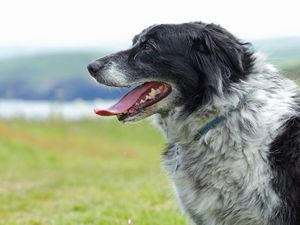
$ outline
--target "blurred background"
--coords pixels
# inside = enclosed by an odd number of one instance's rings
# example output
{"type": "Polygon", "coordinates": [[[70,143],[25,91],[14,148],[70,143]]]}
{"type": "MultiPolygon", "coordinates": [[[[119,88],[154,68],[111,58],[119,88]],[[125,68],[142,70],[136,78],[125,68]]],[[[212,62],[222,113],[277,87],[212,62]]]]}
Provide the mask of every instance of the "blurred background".
{"type": "Polygon", "coordinates": [[[113,119],[103,119],[95,116],[92,110],[96,107],[106,107],[120,97],[126,90],[115,88],[108,89],[98,85],[87,73],[86,66],[90,61],[110,53],[130,47],[133,36],[151,24],[199,21],[219,24],[243,40],[251,42],[256,50],[265,53],[269,60],[287,76],[299,82],[300,74],[300,17],[297,0],[273,1],[231,1],[194,1],[188,0],[183,2],[169,1],[102,1],[92,0],[80,1],[58,0],[3,0],[0,9],[0,224],[119,224],[153,225],[164,224],[186,224],[175,203],[170,187],[160,166],[160,155],[164,146],[164,141],[158,131],[152,127],[148,121],[136,124],[122,125],[113,119]]]}

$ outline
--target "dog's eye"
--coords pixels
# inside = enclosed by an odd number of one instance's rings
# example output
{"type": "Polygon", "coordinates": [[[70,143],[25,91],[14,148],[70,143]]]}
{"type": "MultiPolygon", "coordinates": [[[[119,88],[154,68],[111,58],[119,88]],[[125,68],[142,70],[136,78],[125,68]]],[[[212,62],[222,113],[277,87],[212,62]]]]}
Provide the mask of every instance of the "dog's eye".
{"type": "Polygon", "coordinates": [[[152,52],[153,52],[154,49],[152,45],[148,44],[144,44],[142,48],[142,50],[143,52],[148,54],[152,52]]]}
{"type": "Polygon", "coordinates": [[[136,58],[144,53],[145,54],[149,54],[153,52],[154,52],[155,48],[154,46],[148,43],[144,43],[144,44],[140,46],[138,51],[136,53],[133,58],[135,60],[136,58]]]}

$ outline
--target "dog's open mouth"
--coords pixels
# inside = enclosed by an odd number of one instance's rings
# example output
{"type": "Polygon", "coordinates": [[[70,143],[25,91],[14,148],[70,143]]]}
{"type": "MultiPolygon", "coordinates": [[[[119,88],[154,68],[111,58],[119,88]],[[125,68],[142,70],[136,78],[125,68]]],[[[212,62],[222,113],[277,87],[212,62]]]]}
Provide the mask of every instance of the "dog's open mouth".
{"type": "Polygon", "coordinates": [[[95,109],[95,113],[101,116],[111,116],[116,115],[120,121],[126,118],[131,117],[146,111],[147,107],[151,106],[160,101],[169,95],[172,89],[170,85],[162,82],[152,81],[154,82],[147,82],[135,88],[131,91],[123,96],[117,103],[107,109],[95,109]]]}

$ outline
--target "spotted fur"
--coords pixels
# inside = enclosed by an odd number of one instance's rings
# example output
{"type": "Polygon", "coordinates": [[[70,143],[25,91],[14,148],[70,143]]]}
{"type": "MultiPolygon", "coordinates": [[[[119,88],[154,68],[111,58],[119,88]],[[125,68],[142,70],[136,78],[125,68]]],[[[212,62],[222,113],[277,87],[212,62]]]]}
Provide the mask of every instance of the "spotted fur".
{"type": "Polygon", "coordinates": [[[163,164],[173,186],[181,209],[195,225],[300,225],[300,143],[299,90],[295,83],[283,76],[260,55],[253,52],[250,44],[241,42],[229,32],[217,25],[197,22],[196,23],[157,25],[148,28],[133,38],[133,46],[129,49],[100,59],[89,65],[89,70],[96,80],[106,85],[125,86],[147,81],[162,81],[172,86],[172,93],[166,98],[150,107],[142,114],[126,121],[137,120],[156,114],[156,122],[165,135],[168,145],[163,156],[163,164]],[[225,117],[217,126],[200,135],[199,130],[213,119],[219,116],[225,117]]]}

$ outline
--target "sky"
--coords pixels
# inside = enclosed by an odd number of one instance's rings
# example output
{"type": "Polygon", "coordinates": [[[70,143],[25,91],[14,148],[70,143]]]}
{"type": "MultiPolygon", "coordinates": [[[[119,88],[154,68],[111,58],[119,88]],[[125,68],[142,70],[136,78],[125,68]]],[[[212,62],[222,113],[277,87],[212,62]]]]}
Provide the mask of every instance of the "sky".
{"type": "Polygon", "coordinates": [[[82,1],[74,0],[0,0],[0,48],[31,47],[35,48],[42,47],[74,47],[89,46],[116,47],[130,45],[133,36],[149,25],[163,23],[178,23],[194,21],[200,21],[219,24],[230,31],[243,40],[263,39],[273,37],[300,36],[300,25],[299,0],[286,0],[282,1],[258,0],[241,1],[233,0],[205,0],[183,0],[179,1],[173,0],[150,0],[146,1],[128,0],[119,1],[113,0],[86,0],[82,1]]]}

